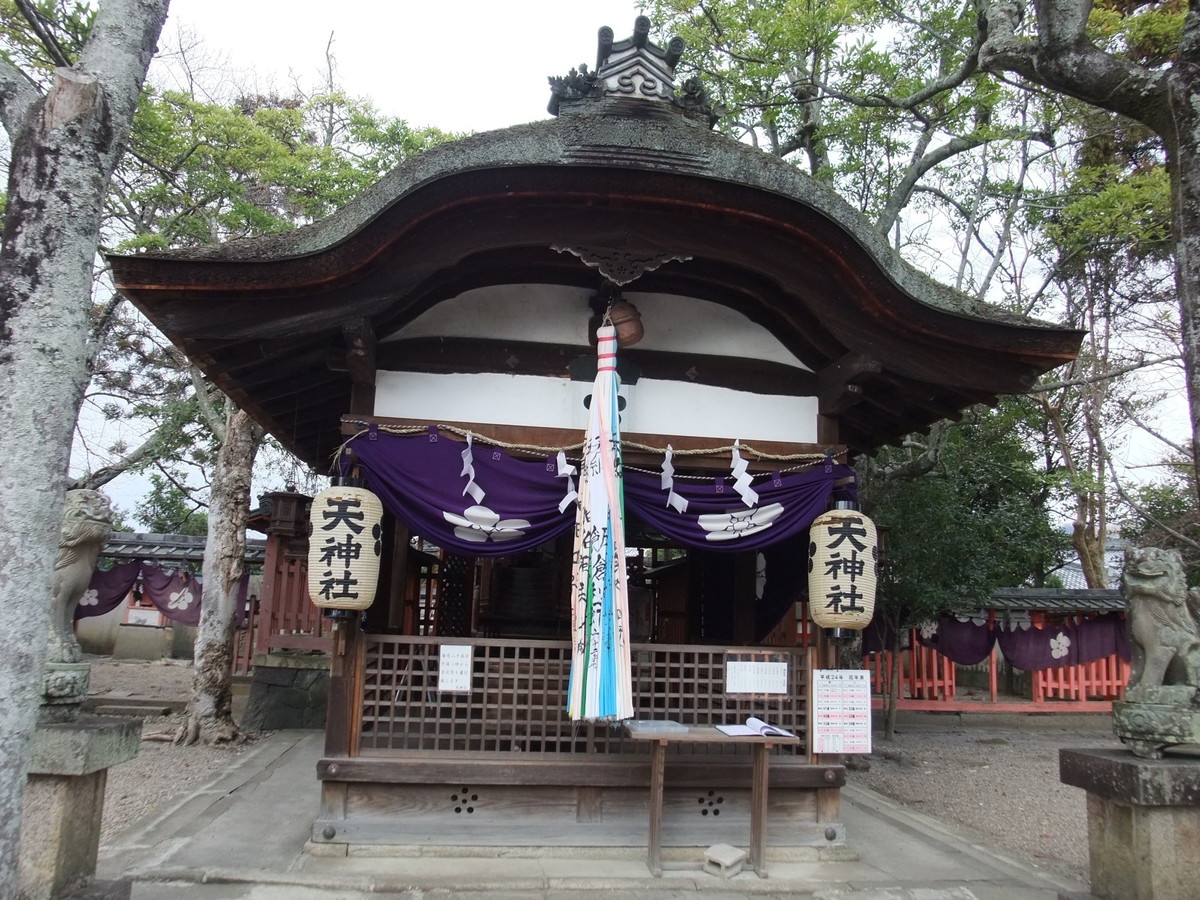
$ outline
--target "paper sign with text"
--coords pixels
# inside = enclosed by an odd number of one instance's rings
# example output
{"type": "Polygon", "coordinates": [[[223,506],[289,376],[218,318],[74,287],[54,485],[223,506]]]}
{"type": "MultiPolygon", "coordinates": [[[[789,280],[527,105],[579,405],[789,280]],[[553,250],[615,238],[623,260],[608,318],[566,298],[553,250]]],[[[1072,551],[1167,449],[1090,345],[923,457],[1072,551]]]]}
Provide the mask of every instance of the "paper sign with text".
{"type": "Polygon", "coordinates": [[[736,659],[731,654],[726,658],[725,673],[725,692],[732,694],[775,695],[788,694],[788,662],[768,659],[736,659]]]}
{"type": "Polygon", "coordinates": [[[813,670],[813,701],[810,716],[812,731],[812,752],[819,754],[869,754],[871,750],[871,684],[869,670],[813,670]]]}
{"type": "Polygon", "coordinates": [[[473,649],[472,645],[441,645],[439,649],[438,692],[470,692],[471,684],[473,649]]]}

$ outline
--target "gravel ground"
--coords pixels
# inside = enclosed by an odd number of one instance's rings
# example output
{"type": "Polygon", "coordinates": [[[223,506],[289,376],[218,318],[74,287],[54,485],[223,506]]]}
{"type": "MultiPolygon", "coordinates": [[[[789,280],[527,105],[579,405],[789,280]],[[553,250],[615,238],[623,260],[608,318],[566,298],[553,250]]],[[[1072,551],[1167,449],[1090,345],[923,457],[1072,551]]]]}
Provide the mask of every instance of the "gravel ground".
{"type": "MultiPolygon", "coordinates": [[[[1058,750],[1064,748],[1119,746],[1107,717],[1061,715],[1002,718],[1004,724],[977,726],[969,716],[919,715],[898,726],[896,740],[885,743],[877,732],[872,756],[852,759],[851,780],[943,822],[958,825],[980,842],[1038,867],[1088,882],[1085,792],[1058,780],[1058,750]]],[[[140,756],[109,771],[101,841],[106,843],[123,828],[200,785],[232,762],[246,747],[182,747],[161,739],[173,735],[183,720],[180,714],[145,719],[140,756]]],[[[182,699],[190,695],[191,665],[180,661],[141,662],[94,658],[90,693],[94,696],[182,699]]]]}
{"type": "Polygon", "coordinates": [[[1058,751],[1063,748],[1120,747],[1107,716],[1029,716],[1011,719],[1015,727],[978,727],[968,724],[940,724],[938,714],[927,714],[906,728],[898,725],[896,739],[886,743],[876,733],[872,755],[863,760],[870,768],[850,771],[849,779],[943,822],[957,825],[981,843],[1034,866],[1089,883],[1085,791],[1058,781],[1058,751]]]}
{"type": "MultiPolygon", "coordinates": [[[[137,758],[109,769],[101,831],[101,845],[105,844],[130,824],[154,812],[173,799],[185,795],[231,764],[246,746],[175,746],[170,740],[184,722],[183,715],[177,714],[144,718],[142,744],[137,758]]],[[[192,674],[191,661],[163,660],[150,662],[93,657],[89,697],[109,698],[116,702],[126,699],[185,700],[190,695],[192,674]]]]}

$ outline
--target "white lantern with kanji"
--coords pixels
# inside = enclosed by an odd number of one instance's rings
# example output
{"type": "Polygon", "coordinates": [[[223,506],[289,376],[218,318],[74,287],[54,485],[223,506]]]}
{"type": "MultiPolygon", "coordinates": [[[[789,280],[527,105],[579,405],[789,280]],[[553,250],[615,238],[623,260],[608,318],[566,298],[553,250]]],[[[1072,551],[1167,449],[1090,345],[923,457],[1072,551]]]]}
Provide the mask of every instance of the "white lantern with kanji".
{"type": "Polygon", "coordinates": [[[308,563],[308,590],[313,603],[325,609],[344,610],[366,610],[374,601],[379,579],[379,565],[382,549],[382,505],[377,497],[365,488],[347,485],[335,485],[321,492],[314,498],[311,506],[308,563]]]}
{"type": "Polygon", "coordinates": [[[874,611],[878,566],[878,544],[876,527],[868,517],[855,509],[839,508],[825,512],[816,518],[810,528],[808,575],[810,618],[820,628],[861,630],[870,623],[874,611]]]}

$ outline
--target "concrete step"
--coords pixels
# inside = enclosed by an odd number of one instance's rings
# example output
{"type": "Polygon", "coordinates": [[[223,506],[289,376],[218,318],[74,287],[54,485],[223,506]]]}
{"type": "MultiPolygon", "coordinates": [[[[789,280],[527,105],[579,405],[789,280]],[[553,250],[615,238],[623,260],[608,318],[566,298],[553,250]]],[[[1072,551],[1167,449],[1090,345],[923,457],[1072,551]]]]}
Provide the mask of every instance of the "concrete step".
{"type": "Polygon", "coordinates": [[[82,706],[83,711],[98,715],[145,717],[166,715],[186,711],[187,700],[175,698],[153,698],[105,695],[93,695],[86,698],[82,706]]]}

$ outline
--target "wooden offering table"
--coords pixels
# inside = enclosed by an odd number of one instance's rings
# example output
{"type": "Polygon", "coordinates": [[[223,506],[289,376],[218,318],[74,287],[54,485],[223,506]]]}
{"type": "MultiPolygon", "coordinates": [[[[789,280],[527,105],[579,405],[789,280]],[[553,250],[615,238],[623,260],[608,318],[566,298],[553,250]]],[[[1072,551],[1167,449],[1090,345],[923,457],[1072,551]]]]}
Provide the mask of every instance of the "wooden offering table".
{"type": "Polygon", "coordinates": [[[626,731],[633,740],[651,743],[651,786],[649,816],[648,867],[654,877],[662,877],[661,850],[663,796],[666,749],[670,742],[721,744],[750,744],[752,753],[751,827],[748,863],[760,877],[766,877],[765,859],[766,825],[768,801],[769,748],[777,744],[800,744],[800,739],[793,735],[764,734],[727,735],[713,726],[693,726],[683,727],[670,723],[664,724],[663,730],[654,730],[654,723],[640,722],[635,726],[627,726],[626,731]]]}

